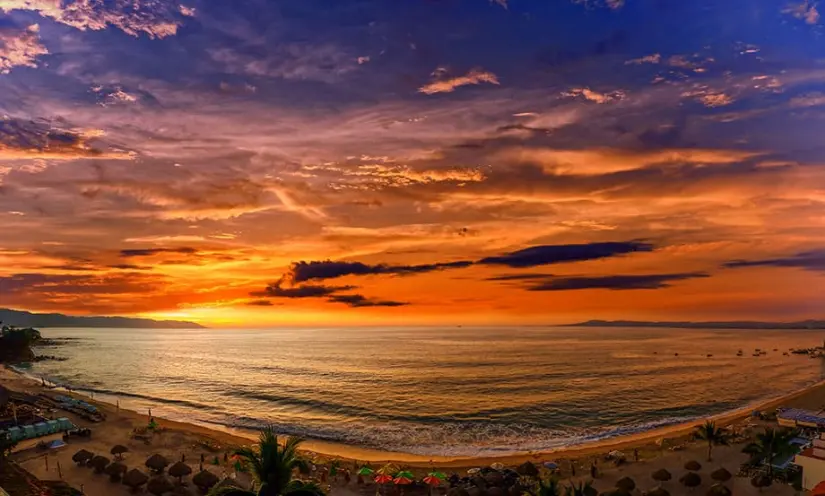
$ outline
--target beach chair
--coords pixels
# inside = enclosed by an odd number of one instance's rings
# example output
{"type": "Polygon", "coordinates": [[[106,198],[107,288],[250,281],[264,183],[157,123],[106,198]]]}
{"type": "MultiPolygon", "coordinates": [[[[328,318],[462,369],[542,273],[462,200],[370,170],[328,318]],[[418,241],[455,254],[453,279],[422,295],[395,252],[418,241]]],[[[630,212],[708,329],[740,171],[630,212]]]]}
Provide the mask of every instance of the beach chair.
{"type": "Polygon", "coordinates": [[[7,430],[7,432],[9,435],[12,442],[18,442],[24,438],[24,433],[20,427],[12,427],[7,430]]]}
{"type": "Polygon", "coordinates": [[[32,439],[38,436],[33,425],[27,425],[22,427],[23,435],[23,439],[32,439]]]}
{"type": "Polygon", "coordinates": [[[44,422],[40,422],[35,424],[34,423],[34,427],[35,433],[37,437],[44,436],[49,434],[49,425],[44,422]]]}

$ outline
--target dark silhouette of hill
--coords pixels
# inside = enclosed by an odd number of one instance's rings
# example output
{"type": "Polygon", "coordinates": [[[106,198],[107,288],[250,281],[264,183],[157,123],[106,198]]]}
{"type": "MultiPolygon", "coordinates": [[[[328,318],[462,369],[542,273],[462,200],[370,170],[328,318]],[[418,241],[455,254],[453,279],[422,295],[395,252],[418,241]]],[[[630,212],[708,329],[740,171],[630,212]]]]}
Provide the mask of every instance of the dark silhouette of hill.
{"type": "Polygon", "coordinates": [[[193,322],[168,320],[160,321],[150,319],[119,317],[97,316],[72,316],[56,313],[36,313],[0,308],[0,322],[17,327],[35,327],[39,328],[58,327],[87,327],[128,328],[153,328],[157,329],[206,328],[201,325],[193,322]]]}
{"type": "Polygon", "coordinates": [[[709,329],[825,329],[825,321],[819,320],[810,320],[791,322],[734,321],[702,322],[680,321],[655,321],[651,322],[641,321],[613,321],[591,320],[584,322],[566,325],[574,327],[637,327],[660,328],[686,328],[709,329]]]}

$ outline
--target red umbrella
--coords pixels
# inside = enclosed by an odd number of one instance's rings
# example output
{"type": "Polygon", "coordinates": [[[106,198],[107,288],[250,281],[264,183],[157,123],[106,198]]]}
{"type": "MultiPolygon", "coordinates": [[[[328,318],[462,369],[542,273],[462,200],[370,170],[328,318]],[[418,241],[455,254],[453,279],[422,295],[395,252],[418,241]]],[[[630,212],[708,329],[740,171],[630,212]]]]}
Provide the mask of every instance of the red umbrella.
{"type": "Polygon", "coordinates": [[[412,484],[413,480],[410,478],[402,476],[398,476],[400,477],[396,477],[393,481],[396,485],[407,485],[412,484]]]}
{"type": "Polygon", "coordinates": [[[392,475],[386,474],[378,474],[374,479],[377,484],[385,484],[391,482],[393,482],[393,478],[392,475]]]}
{"type": "Polygon", "coordinates": [[[429,485],[434,487],[437,486],[441,483],[441,480],[437,477],[430,475],[429,475],[423,479],[423,482],[429,485]]]}

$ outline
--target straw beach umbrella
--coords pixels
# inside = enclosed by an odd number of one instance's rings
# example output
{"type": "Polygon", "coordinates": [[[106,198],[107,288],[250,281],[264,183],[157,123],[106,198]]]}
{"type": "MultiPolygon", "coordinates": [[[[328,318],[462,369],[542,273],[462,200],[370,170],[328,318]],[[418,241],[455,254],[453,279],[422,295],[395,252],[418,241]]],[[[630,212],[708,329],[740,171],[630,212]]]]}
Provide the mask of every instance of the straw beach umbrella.
{"type": "Polygon", "coordinates": [[[82,465],[86,463],[94,457],[94,454],[84,449],[81,449],[73,455],[72,460],[79,465],[82,465]]]}
{"type": "Polygon", "coordinates": [[[194,476],[193,475],[192,481],[198,488],[205,492],[217,484],[220,480],[216,475],[211,472],[206,470],[202,470],[194,476]]]}
{"type": "Polygon", "coordinates": [[[105,473],[110,476],[110,480],[113,482],[119,482],[124,474],[126,473],[127,467],[123,464],[119,462],[114,462],[105,468],[105,473]]]}
{"type": "Polygon", "coordinates": [[[533,463],[529,461],[527,461],[517,467],[517,474],[530,477],[535,477],[539,475],[539,471],[533,463]]]}
{"type": "Polygon", "coordinates": [[[122,483],[127,486],[135,490],[146,483],[149,479],[147,475],[137,469],[133,469],[127,473],[123,476],[122,483]]]}
{"type": "Polygon", "coordinates": [[[115,458],[116,459],[122,459],[122,455],[130,450],[126,447],[122,445],[116,445],[110,450],[110,454],[112,454],[115,458]]]}
{"type": "Polygon", "coordinates": [[[182,462],[177,462],[171,466],[168,471],[168,474],[172,477],[178,478],[179,483],[183,483],[182,478],[189,475],[192,473],[192,469],[186,464],[182,462]]]}
{"type": "Polygon", "coordinates": [[[689,472],[680,478],[679,481],[686,487],[691,489],[697,487],[701,484],[701,477],[694,472],[689,472]]]}
{"type": "Polygon", "coordinates": [[[156,496],[161,496],[167,492],[171,492],[174,486],[165,476],[158,476],[153,478],[148,482],[147,486],[147,490],[151,493],[156,496]]]}
{"type": "Polygon", "coordinates": [[[155,454],[149,457],[145,463],[146,466],[154,472],[159,474],[163,472],[164,470],[169,464],[168,460],[160,454],[155,454]]]}
{"type": "Polygon", "coordinates": [[[706,494],[709,496],[731,496],[732,492],[729,488],[724,485],[720,483],[712,485],[706,494]]]}
{"type": "Polygon", "coordinates": [[[723,467],[711,473],[710,477],[714,480],[718,482],[727,482],[732,478],[732,474],[723,467]]]}
{"type": "Polygon", "coordinates": [[[751,480],[751,484],[755,487],[761,490],[763,488],[771,486],[772,482],[771,478],[765,475],[756,475],[751,480]]]}
{"type": "Polygon", "coordinates": [[[107,466],[108,466],[110,462],[109,458],[99,455],[91,459],[88,463],[90,467],[94,468],[95,473],[103,473],[107,466]]]}
{"type": "Polygon", "coordinates": [[[600,493],[600,496],[632,496],[632,494],[631,493],[627,491],[622,489],[617,488],[612,490],[600,493]]]}
{"type": "Polygon", "coordinates": [[[624,490],[628,492],[632,492],[636,487],[635,481],[629,477],[624,477],[620,479],[615,484],[616,488],[624,490]]]}
{"type": "Polygon", "coordinates": [[[691,471],[697,471],[701,470],[701,465],[698,461],[692,460],[687,462],[684,466],[685,469],[691,471]]]}
{"type": "Polygon", "coordinates": [[[670,472],[663,468],[662,468],[652,473],[651,478],[658,482],[666,482],[671,480],[672,476],[670,472]]]}

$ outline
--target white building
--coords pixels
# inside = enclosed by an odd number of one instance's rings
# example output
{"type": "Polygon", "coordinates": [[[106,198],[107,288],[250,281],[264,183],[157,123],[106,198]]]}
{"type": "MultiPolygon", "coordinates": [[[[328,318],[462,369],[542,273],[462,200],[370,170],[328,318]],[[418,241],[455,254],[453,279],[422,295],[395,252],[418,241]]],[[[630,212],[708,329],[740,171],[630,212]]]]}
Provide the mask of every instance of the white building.
{"type": "Polygon", "coordinates": [[[821,434],[819,438],[814,440],[812,446],[799,453],[794,459],[794,463],[802,468],[802,485],[805,490],[811,490],[821,482],[825,481],[825,434],[821,434]]]}

